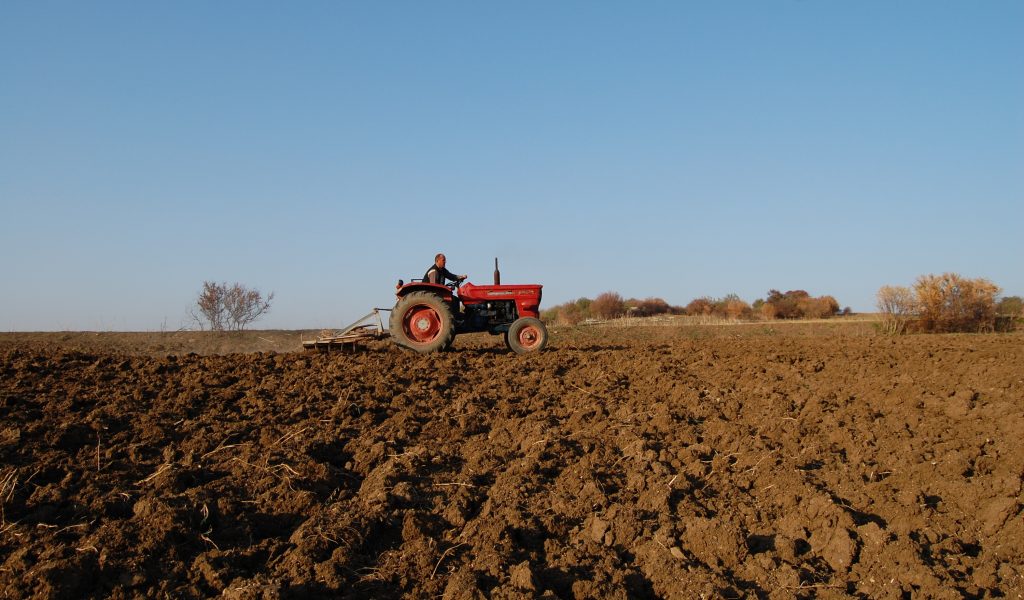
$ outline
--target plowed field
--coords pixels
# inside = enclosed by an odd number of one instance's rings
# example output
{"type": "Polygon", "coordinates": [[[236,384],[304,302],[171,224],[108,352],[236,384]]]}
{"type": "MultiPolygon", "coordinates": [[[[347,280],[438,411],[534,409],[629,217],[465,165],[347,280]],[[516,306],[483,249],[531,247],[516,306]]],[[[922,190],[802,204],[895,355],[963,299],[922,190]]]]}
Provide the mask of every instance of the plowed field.
{"type": "Polygon", "coordinates": [[[547,352],[520,358],[489,339],[458,341],[452,352],[423,357],[380,343],[353,354],[266,353],[156,356],[24,342],[0,344],[0,592],[5,597],[305,598],[310,597],[582,598],[1021,597],[1024,571],[1024,337],[1016,335],[878,337],[871,335],[720,335],[705,337],[663,329],[649,335],[608,329],[584,335],[556,334],[547,352]]]}

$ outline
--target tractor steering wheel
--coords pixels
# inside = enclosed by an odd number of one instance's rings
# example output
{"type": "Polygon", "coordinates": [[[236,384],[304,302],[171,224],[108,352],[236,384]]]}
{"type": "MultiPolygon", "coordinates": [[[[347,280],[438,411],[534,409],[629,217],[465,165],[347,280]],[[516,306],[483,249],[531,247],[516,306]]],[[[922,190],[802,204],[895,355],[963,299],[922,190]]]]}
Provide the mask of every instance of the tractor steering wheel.
{"type": "Polygon", "coordinates": [[[454,291],[459,288],[464,280],[464,278],[460,278],[453,281],[447,283],[446,285],[450,290],[454,291]]]}

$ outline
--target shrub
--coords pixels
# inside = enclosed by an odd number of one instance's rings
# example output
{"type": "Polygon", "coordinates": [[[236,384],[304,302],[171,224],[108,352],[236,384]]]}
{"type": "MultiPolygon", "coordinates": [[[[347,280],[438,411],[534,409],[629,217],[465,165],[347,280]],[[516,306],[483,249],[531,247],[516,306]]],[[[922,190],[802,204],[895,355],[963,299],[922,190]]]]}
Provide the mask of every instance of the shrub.
{"type": "Polygon", "coordinates": [[[827,318],[833,316],[838,313],[840,309],[839,304],[832,296],[827,295],[815,298],[808,297],[799,299],[797,305],[800,315],[804,318],[827,318]]]}
{"type": "Polygon", "coordinates": [[[996,313],[995,298],[1000,290],[996,285],[985,279],[966,279],[955,273],[946,273],[940,276],[928,275],[920,276],[914,286],[919,314],[919,320],[922,330],[932,332],[966,332],[989,331],[994,329],[996,313]]]}
{"type": "Polygon", "coordinates": [[[916,312],[916,301],[913,291],[906,287],[884,286],[876,293],[877,305],[882,315],[882,329],[885,333],[894,334],[902,334],[907,330],[908,324],[916,312]]]}
{"type": "Polygon", "coordinates": [[[828,318],[840,312],[840,307],[838,302],[834,297],[827,295],[819,297],[813,297],[807,292],[803,290],[791,290],[784,293],[774,289],[769,291],[767,298],[760,306],[762,317],[769,318],[795,319],[800,318],[828,318]]]}
{"type": "Polygon", "coordinates": [[[996,308],[997,313],[1000,315],[1012,317],[1024,317],[1024,300],[1019,296],[1009,296],[1003,298],[997,303],[996,308]]]}
{"type": "Polygon", "coordinates": [[[669,313],[672,311],[672,307],[664,300],[660,298],[652,298],[641,300],[629,300],[627,302],[633,315],[640,317],[646,317],[669,313]]]}
{"type": "Polygon", "coordinates": [[[585,310],[581,308],[579,303],[568,303],[558,308],[558,318],[559,322],[570,325],[575,325],[588,318],[588,314],[585,310]]]}
{"type": "Polygon", "coordinates": [[[800,302],[809,298],[809,294],[803,290],[793,290],[783,293],[773,289],[768,291],[768,296],[765,302],[774,306],[775,310],[775,318],[788,319],[794,319],[803,316],[800,306],[800,302]]]}
{"type": "Polygon", "coordinates": [[[706,296],[694,299],[682,310],[687,316],[716,316],[725,319],[732,319],[751,318],[754,312],[749,304],[735,294],[730,294],[722,298],[717,299],[706,296]]]}
{"type": "Polygon", "coordinates": [[[752,314],[751,307],[736,294],[730,294],[715,301],[713,305],[713,314],[720,317],[734,320],[742,318],[749,318],[752,314]]]}
{"type": "Polygon", "coordinates": [[[601,294],[590,303],[590,311],[593,316],[604,319],[612,319],[621,316],[625,311],[625,304],[622,298],[618,293],[609,291],[601,294]]]}
{"type": "Polygon", "coordinates": [[[825,295],[820,297],[819,296],[819,301],[822,305],[823,310],[822,314],[825,316],[830,317],[841,313],[842,311],[840,304],[832,295],[825,295]]]}
{"type": "Polygon", "coordinates": [[[591,317],[590,307],[593,301],[585,297],[562,304],[551,308],[544,311],[542,315],[543,320],[554,323],[571,325],[575,325],[591,317]]]}
{"type": "Polygon", "coordinates": [[[752,314],[751,307],[745,301],[737,299],[726,301],[724,309],[726,317],[734,320],[744,318],[748,318],[752,314]]]}
{"type": "Polygon", "coordinates": [[[193,318],[201,328],[209,327],[212,331],[234,330],[239,332],[268,312],[274,296],[273,292],[265,297],[257,290],[247,288],[238,283],[229,284],[204,281],[202,290],[199,294],[197,300],[198,313],[193,313],[193,318]]]}
{"type": "Polygon", "coordinates": [[[714,304],[714,300],[708,297],[701,297],[693,300],[684,308],[685,314],[689,316],[697,316],[712,315],[714,304]]]}

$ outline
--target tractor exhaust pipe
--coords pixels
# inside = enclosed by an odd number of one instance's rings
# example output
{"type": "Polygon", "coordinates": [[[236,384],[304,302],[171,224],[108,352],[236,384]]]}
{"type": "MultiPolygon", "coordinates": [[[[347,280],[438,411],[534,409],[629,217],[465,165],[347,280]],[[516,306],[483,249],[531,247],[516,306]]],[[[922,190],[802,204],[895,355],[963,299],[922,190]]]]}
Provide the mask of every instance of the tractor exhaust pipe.
{"type": "Polygon", "coordinates": [[[495,269],[493,275],[494,285],[500,285],[500,272],[498,266],[498,260],[495,256],[495,269]]]}

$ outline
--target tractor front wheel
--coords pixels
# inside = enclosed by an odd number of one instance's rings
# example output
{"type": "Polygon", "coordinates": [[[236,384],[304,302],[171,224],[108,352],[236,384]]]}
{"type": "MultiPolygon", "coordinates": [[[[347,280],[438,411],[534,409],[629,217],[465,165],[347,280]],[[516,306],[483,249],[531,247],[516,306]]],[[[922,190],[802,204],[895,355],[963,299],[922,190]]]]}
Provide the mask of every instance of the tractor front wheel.
{"type": "Polygon", "coordinates": [[[454,319],[450,307],[446,301],[437,295],[429,292],[413,292],[400,299],[392,310],[389,322],[390,335],[397,344],[421,353],[430,353],[446,349],[451,346],[454,339],[454,319]]]}
{"type": "Polygon", "coordinates": [[[530,317],[524,317],[513,322],[506,334],[506,343],[515,353],[522,354],[541,351],[545,346],[548,340],[548,332],[543,322],[538,319],[530,317]]]}

